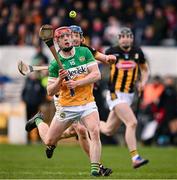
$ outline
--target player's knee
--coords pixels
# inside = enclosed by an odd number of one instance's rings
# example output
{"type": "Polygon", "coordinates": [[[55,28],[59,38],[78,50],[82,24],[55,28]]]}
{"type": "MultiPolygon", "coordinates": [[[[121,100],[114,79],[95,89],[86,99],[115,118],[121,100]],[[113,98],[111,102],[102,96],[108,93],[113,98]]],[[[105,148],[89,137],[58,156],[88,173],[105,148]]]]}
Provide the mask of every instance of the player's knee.
{"type": "Polygon", "coordinates": [[[107,136],[113,136],[114,132],[108,129],[108,130],[103,133],[107,136]]]}
{"type": "Polygon", "coordinates": [[[78,134],[83,138],[86,138],[86,134],[87,132],[85,128],[83,127],[78,127],[77,130],[78,134]]]}
{"type": "Polygon", "coordinates": [[[70,130],[69,133],[71,136],[76,136],[77,134],[75,130],[70,130]]]}
{"type": "Polygon", "coordinates": [[[131,121],[129,122],[128,122],[126,126],[133,128],[136,128],[137,126],[137,121],[131,121]]]}
{"type": "Polygon", "coordinates": [[[99,140],[100,134],[100,132],[98,127],[94,127],[89,133],[90,133],[91,140],[99,140]]]}

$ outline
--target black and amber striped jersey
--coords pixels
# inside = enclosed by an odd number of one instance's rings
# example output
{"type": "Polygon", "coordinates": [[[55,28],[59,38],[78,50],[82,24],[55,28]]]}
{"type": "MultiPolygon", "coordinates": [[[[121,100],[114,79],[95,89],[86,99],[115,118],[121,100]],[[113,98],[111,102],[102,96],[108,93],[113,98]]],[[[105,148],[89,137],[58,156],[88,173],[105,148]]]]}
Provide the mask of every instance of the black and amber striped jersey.
{"type": "Polygon", "coordinates": [[[143,64],[146,63],[146,60],[143,52],[142,52],[141,48],[133,46],[129,52],[125,52],[118,46],[114,47],[110,47],[110,48],[106,50],[106,54],[111,54],[116,56],[117,60],[114,65],[113,63],[110,68],[110,77],[108,87],[109,85],[109,90],[113,93],[116,91],[124,92],[126,93],[130,93],[134,92],[135,84],[138,77],[139,68],[139,64],[143,64]]]}

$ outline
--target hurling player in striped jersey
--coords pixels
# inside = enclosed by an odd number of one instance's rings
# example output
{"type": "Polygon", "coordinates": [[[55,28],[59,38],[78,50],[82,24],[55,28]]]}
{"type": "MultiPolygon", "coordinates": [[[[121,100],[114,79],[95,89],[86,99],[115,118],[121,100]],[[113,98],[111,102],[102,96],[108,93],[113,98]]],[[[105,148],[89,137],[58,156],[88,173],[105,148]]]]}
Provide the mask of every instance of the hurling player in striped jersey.
{"type": "Polygon", "coordinates": [[[138,81],[138,90],[140,94],[148,80],[149,70],[143,51],[138,47],[134,46],[134,39],[133,34],[130,28],[125,27],[120,30],[118,34],[118,46],[111,47],[106,50],[106,54],[110,54],[115,55],[117,59],[115,63],[111,64],[110,69],[110,77],[108,85],[109,89],[107,96],[107,101],[110,111],[108,118],[106,122],[101,121],[100,125],[100,129],[103,134],[110,136],[114,134],[117,130],[122,120],[126,127],[125,138],[131,156],[132,162],[132,167],[136,168],[140,167],[148,163],[148,159],[143,159],[139,154],[137,149],[136,138],[136,132],[137,120],[130,106],[133,101],[134,93],[137,82],[138,81]],[[139,71],[141,75],[139,82],[138,77],[139,71]]]}

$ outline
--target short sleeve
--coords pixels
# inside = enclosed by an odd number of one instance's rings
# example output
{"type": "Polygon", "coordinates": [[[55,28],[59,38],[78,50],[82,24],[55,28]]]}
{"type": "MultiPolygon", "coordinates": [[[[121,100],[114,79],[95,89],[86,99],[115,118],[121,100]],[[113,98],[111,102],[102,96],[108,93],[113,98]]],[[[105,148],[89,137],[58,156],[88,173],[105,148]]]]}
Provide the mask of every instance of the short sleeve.
{"type": "Polygon", "coordinates": [[[81,46],[86,47],[87,47],[91,52],[94,57],[95,57],[95,56],[97,52],[97,50],[91,47],[84,44],[81,46]]]}
{"type": "Polygon", "coordinates": [[[53,77],[56,78],[60,75],[58,75],[59,67],[56,61],[55,60],[51,61],[51,62],[49,66],[49,77],[53,77]]]}
{"type": "Polygon", "coordinates": [[[105,54],[107,55],[112,54],[110,52],[110,48],[109,48],[105,50],[105,54]]]}
{"type": "Polygon", "coordinates": [[[96,63],[95,59],[91,52],[88,48],[85,48],[86,56],[87,64],[96,63]]]}

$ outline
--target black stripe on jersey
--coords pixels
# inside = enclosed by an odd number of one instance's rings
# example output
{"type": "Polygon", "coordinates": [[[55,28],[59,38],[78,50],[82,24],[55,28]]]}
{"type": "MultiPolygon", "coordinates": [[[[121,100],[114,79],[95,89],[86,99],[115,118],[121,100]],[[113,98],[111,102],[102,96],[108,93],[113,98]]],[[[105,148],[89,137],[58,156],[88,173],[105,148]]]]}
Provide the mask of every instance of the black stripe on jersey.
{"type": "Polygon", "coordinates": [[[115,92],[116,80],[117,82],[118,74],[118,69],[116,68],[114,75],[112,84],[114,88],[114,91],[111,92],[115,92]]]}
{"type": "Polygon", "coordinates": [[[134,78],[135,80],[136,67],[133,71],[133,75],[131,76],[133,76],[131,81],[129,89],[129,93],[131,93],[135,90],[133,89],[134,87],[134,78]]]}
{"type": "Polygon", "coordinates": [[[114,73],[112,83],[111,81],[111,76],[110,79],[109,86],[110,84],[109,88],[110,86],[110,90],[113,94],[115,91],[115,87],[118,76],[118,69],[116,68],[114,73]]]}
{"type": "Polygon", "coordinates": [[[124,92],[124,90],[126,83],[128,70],[124,71],[123,79],[121,85],[120,91],[123,92],[124,92]]]}

